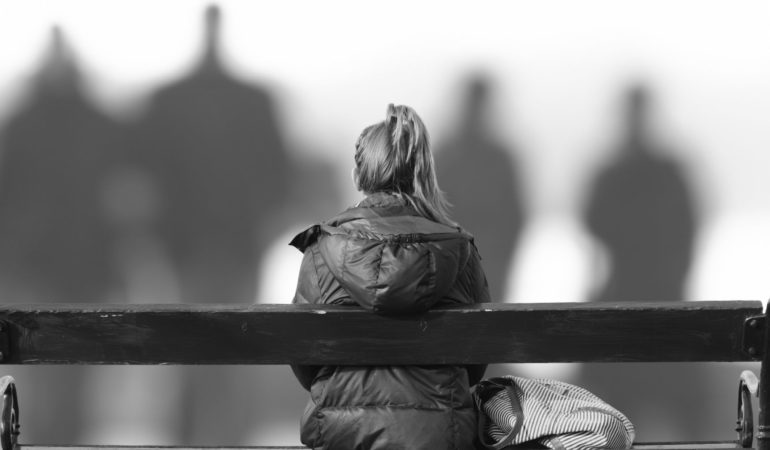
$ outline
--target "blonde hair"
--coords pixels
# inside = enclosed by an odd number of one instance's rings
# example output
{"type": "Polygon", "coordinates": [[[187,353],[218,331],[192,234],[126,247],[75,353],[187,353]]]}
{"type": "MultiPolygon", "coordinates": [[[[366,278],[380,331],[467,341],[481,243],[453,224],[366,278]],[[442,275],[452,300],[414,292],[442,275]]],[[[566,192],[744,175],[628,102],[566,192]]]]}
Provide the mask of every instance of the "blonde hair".
{"type": "Polygon", "coordinates": [[[358,188],[366,193],[387,192],[401,195],[423,216],[434,221],[452,226],[457,226],[448,216],[449,205],[438,185],[427,129],[418,115],[410,106],[388,104],[385,120],[364,129],[356,142],[355,161],[358,177],[358,188]]]}

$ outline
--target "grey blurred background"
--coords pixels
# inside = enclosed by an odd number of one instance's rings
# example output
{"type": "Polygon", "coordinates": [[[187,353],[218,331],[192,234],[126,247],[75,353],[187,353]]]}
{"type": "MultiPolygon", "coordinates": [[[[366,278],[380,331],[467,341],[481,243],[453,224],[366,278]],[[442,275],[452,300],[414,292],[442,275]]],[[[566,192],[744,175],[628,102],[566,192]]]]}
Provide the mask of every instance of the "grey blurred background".
{"type": "MultiPolygon", "coordinates": [[[[767,2],[560,0],[533,2],[474,1],[373,2],[300,0],[275,2],[165,0],[87,1],[0,0],[0,189],[0,302],[177,303],[289,303],[292,297],[301,255],[287,244],[293,234],[360,199],[349,181],[354,141],[365,125],[381,120],[387,103],[406,103],[419,111],[432,133],[439,180],[454,205],[455,218],[476,235],[494,299],[505,302],[765,299],[770,291],[763,255],[770,249],[769,177],[770,55],[767,2]]],[[[286,367],[2,367],[17,379],[21,403],[22,442],[69,444],[298,444],[298,420],[307,398],[286,367]]],[[[584,385],[628,414],[641,440],[732,439],[738,375],[745,364],[493,365],[488,373],[552,377],[584,385]]]]}

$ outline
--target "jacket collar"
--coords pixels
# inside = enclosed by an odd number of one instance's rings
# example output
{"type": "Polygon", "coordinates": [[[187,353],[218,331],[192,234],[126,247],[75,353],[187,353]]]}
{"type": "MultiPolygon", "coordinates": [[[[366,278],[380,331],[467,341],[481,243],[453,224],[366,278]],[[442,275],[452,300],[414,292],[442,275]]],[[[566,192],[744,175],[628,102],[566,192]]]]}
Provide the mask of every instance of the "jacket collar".
{"type": "Polygon", "coordinates": [[[378,193],[369,194],[354,207],[382,207],[405,206],[409,206],[408,202],[402,195],[384,192],[376,192],[378,193]]]}
{"type": "Polygon", "coordinates": [[[323,224],[337,226],[346,222],[358,219],[369,219],[381,217],[398,216],[420,216],[419,212],[413,207],[409,203],[403,196],[396,194],[381,192],[371,194],[359,202],[356,206],[349,208],[323,224]]]}

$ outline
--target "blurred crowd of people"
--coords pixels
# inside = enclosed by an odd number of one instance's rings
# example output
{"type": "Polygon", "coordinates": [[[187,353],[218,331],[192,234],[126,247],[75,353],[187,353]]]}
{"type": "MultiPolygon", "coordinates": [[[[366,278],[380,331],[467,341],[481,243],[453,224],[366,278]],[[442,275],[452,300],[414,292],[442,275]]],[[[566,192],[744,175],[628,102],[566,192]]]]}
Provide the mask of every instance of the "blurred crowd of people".
{"type": "MultiPolygon", "coordinates": [[[[260,265],[267,248],[288,224],[320,220],[345,207],[330,166],[291,157],[269,91],[229,74],[219,57],[220,10],[211,6],[205,14],[206,45],[196,69],[182,79],[159,89],[139,121],[123,124],[101,112],[84,97],[80,69],[61,29],[53,30],[49,52],[29,97],[0,129],[0,296],[3,302],[131,302],[251,303],[270,299],[257,299],[260,265]]],[[[140,428],[129,428],[128,409],[163,428],[168,443],[211,444],[275,444],[266,428],[280,421],[284,430],[296,430],[305,395],[282,368],[121,368],[131,379],[108,382],[76,367],[49,367],[42,373],[18,367],[24,442],[71,444],[108,437],[92,430],[96,424],[108,430],[128,426],[127,442],[149,443],[140,428]],[[128,407],[127,392],[147,403],[128,407]]],[[[606,252],[602,281],[588,301],[685,300],[685,285],[698,226],[696,204],[681,166],[654,136],[648,121],[655,99],[650,87],[636,84],[620,95],[624,128],[611,159],[598,169],[583,207],[585,228],[606,252]]],[[[517,150],[490,130],[488,101],[495,93],[489,80],[478,75],[467,83],[459,121],[435,148],[439,182],[454,207],[454,218],[476,236],[493,298],[502,301],[527,215],[517,150]]],[[[627,411],[645,436],[678,439],[716,432],[694,411],[710,389],[709,377],[694,365],[637,368],[632,365],[587,365],[576,380],[627,411]],[[662,412],[658,402],[683,390],[682,408],[662,412]],[[655,393],[640,394],[643,385],[655,393]],[[670,389],[659,381],[670,378],[670,389]]],[[[715,437],[732,433],[728,421],[715,437]]],[[[511,372],[510,365],[489,370],[511,372]]],[[[719,407],[732,413],[729,403],[719,407]]]]}

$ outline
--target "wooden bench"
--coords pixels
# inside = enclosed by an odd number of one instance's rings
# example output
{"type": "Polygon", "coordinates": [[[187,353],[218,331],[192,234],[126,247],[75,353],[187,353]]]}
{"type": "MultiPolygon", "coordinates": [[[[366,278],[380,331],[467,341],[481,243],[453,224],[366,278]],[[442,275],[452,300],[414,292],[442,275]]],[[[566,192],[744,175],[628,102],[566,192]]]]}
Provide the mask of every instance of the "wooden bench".
{"type": "MultiPolygon", "coordinates": [[[[386,365],[552,362],[711,362],[762,361],[760,379],[746,370],[737,382],[739,390],[738,440],[727,442],[707,442],[635,444],[635,448],[735,448],[743,445],[770,450],[770,419],[765,412],[770,392],[767,388],[768,320],[760,301],[587,304],[580,303],[484,304],[469,307],[438,309],[413,317],[387,317],[349,307],[297,305],[256,305],[252,306],[192,305],[0,305],[0,364],[271,364],[386,365]],[[759,396],[759,431],[753,435],[752,397],[759,396]]],[[[13,379],[5,376],[0,383],[3,405],[0,427],[2,449],[50,450],[56,447],[24,445],[18,434],[18,401],[23,401],[23,392],[17,394],[13,379]]]]}

